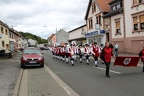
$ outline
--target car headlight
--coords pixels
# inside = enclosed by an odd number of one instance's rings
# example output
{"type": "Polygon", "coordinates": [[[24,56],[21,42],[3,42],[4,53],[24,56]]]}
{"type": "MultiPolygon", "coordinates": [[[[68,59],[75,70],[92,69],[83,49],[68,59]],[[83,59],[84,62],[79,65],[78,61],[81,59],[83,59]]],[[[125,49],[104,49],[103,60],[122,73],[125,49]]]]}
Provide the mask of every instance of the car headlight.
{"type": "Polygon", "coordinates": [[[41,57],[37,60],[42,60],[44,58],[42,57],[41,57]]]}
{"type": "Polygon", "coordinates": [[[26,60],[28,59],[23,56],[23,59],[26,60]]]}

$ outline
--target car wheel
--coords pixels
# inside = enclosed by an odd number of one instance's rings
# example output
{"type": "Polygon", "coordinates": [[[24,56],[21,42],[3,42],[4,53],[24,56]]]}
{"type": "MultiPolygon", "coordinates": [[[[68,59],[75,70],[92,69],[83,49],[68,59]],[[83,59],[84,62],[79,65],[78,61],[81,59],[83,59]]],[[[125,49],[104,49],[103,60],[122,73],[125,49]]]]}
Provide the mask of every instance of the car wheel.
{"type": "Polygon", "coordinates": [[[23,63],[21,63],[21,68],[24,68],[25,67],[23,63]]]}
{"type": "Polygon", "coordinates": [[[43,64],[42,62],[41,67],[44,67],[44,63],[43,64]]]}

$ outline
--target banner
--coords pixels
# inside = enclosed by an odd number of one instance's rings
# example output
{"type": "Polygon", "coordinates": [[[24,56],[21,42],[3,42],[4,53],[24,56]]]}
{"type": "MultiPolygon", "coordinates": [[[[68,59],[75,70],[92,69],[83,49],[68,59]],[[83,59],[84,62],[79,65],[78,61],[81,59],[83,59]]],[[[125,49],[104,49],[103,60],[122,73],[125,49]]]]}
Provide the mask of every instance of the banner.
{"type": "Polygon", "coordinates": [[[136,57],[124,56],[120,56],[116,57],[114,64],[115,65],[123,66],[128,67],[133,67],[131,66],[136,67],[139,61],[140,57],[136,57]]]}

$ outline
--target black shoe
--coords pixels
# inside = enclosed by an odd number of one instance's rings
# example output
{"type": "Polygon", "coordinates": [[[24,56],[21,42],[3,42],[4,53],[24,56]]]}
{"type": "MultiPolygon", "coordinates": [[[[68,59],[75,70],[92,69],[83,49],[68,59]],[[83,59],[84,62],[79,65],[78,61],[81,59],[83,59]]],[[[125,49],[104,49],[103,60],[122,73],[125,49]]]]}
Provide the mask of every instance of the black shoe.
{"type": "Polygon", "coordinates": [[[74,64],[71,65],[74,66],[74,64]]]}
{"type": "Polygon", "coordinates": [[[82,61],[79,62],[82,63],[82,61]]]}
{"type": "Polygon", "coordinates": [[[111,77],[109,75],[105,75],[109,78],[111,77]]]}
{"type": "Polygon", "coordinates": [[[69,62],[66,62],[67,65],[69,62]]]}
{"type": "Polygon", "coordinates": [[[98,65],[95,65],[95,67],[98,67],[98,65]]]}
{"type": "Polygon", "coordinates": [[[89,63],[86,64],[89,65],[89,63]]]}
{"type": "Polygon", "coordinates": [[[75,62],[77,61],[76,59],[75,62]]]}

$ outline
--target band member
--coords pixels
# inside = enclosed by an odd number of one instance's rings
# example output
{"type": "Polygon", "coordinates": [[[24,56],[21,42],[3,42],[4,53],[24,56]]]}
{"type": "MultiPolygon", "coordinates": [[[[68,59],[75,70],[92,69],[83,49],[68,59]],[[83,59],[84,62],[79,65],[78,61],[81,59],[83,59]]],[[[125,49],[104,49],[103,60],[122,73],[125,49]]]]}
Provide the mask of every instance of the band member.
{"type": "Polygon", "coordinates": [[[143,48],[140,52],[139,55],[141,58],[142,63],[143,61],[143,70],[142,70],[144,73],[144,45],[143,48]]]}
{"type": "Polygon", "coordinates": [[[80,44],[77,49],[77,54],[79,57],[80,63],[82,63],[82,49],[80,44]]]}
{"type": "Polygon", "coordinates": [[[86,62],[88,66],[89,64],[89,57],[91,54],[91,49],[89,45],[87,44],[85,44],[84,52],[85,58],[86,56],[86,62]]]}
{"type": "Polygon", "coordinates": [[[72,43],[72,48],[74,55],[73,53],[73,57],[74,61],[76,61],[76,57],[77,49],[78,48],[75,43],[73,45],[72,43]]]}
{"type": "Polygon", "coordinates": [[[65,48],[67,47],[63,46],[61,47],[62,55],[62,60],[64,63],[65,59],[65,54],[66,56],[65,48]]]}
{"type": "Polygon", "coordinates": [[[67,65],[69,62],[69,58],[71,54],[70,53],[70,46],[68,46],[68,43],[65,43],[65,49],[66,61],[67,65]]]}
{"type": "Polygon", "coordinates": [[[103,65],[104,63],[104,61],[103,61],[101,53],[102,53],[103,45],[102,43],[99,48],[100,48],[100,60],[102,63],[103,65]]]}
{"type": "Polygon", "coordinates": [[[69,49],[70,55],[72,66],[74,66],[74,62],[75,56],[76,55],[75,52],[75,47],[74,49],[73,44],[71,44],[69,49]]]}
{"type": "Polygon", "coordinates": [[[95,67],[98,67],[97,62],[98,62],[98,58],[100,53],[100,49],[96,42],[94,42],[92,46],[92,52],[95,62],[95,67]]]}

